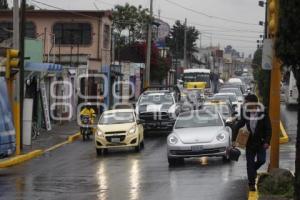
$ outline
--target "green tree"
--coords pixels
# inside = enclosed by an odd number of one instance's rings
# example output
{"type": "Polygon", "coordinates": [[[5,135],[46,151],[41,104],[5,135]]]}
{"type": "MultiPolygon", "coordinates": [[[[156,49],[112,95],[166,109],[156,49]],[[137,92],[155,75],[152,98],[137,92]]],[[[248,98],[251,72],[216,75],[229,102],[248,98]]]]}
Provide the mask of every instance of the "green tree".
{"type": "Polygon", "coordinates": [[[117,38],[121,39],[121,35],[122,31],[128,31],[129,35],[128,37],[129,39],[129,43],[133,44],[137,40],[141,39],[143,38],[143,34],[145,31],[150,18],[150,17],[148,9],[143,9],[141,5],[137,7],[134,6],[127,3],[124,6],[120,5],[116,5],[113,11],[113,16],[114,26],[117,38]]]}
{"type": "Polygon", "coordinates": [[[0,0],[0,9],[9,9],[8,5],[7,0],[0,0]]]}
{"type": "MultiPolygon", "coordinates": [[[[277,55],[281,60],[285,66],[291,66],[293,72],[295,76],[297,87],[300,92],[300,31],[300,22],[299,18],[300,14],[300,5],[299,0],[279,0],[279,20],[278,35],[275,46],[277,55]]],[[[298,119],[297,130],[296,149],[295,172],[295,183],[294,187],[295,195],[295,200],[300,200],[300,106],[298,102],[298,119]]]]}
{"type": "MultiPolygon", "coordinates": [[[[185,26],[180,21],[176,21],[171,30],[169,36],[166,40],[167,46],[169,46],[172,53],[174,55],[181,59],[183,58],[184,50],[184,34],[185,26]]],[[[187,58],[192,58],[192,54],[197,51],[196,48],[196,42],[199,36],[199,31],[194,27],[187,26],[187,58]]]]}

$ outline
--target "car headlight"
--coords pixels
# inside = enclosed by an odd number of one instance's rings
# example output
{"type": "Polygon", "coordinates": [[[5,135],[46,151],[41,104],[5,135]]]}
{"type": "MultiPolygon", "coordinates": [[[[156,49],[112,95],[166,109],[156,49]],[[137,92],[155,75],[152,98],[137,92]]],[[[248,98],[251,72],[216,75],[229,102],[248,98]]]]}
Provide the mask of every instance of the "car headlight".
{"type": "Polygon", "coordinates": [[[228,118],[228,120],[227,118],[225,122],[228,123],[232,123],[233,122],[232,118],[228,118]]]}
{"type": "Polygon", "coordinates": [[[169,143],[173,145],[177,143],[178,141],[177,137],[173,135],[171,135],[168,139],[169,143]]]}
{"type": "Polygon", "coordinates": [[[102,137],[104,136],[104,134],[101,130],[97,129],[97,136],[102,137]]]}
{"type": "Polygon", "coordinates": [[[168,109],[168,113],[170,114],[174,114],[176,111],[176,105],[175,104],[173,105],[168,109]]]}
{"type": "Polygon", "coordinates": [[[128,133],[130,134],[134,134],[136,131],[136,126],[133,126],[133,127],[129,129],[128,133]]]}
{"type": "Polygon", "coordinates": [[[223,142],[225,140],[226,136],[224,133],[219,133],[221,134],[218,134],[216,138],[218,141],[223,142]]]}

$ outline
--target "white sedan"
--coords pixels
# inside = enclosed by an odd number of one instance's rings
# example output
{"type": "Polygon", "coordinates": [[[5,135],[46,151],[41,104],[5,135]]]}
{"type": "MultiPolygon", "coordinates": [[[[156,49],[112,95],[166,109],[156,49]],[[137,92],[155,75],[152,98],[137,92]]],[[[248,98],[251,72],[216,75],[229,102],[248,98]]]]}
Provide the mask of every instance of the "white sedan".
{"type": "Polygon", "coordinates": [[[167,141],[167,147],[168,161],[170,166],[174,165],[185,160],[183,158],[209,156],[223,157],[224,161],[228,161],[229,159],[228,150],[232,144],[231,140],[232,136],[231,128],[225,126],[224,122],[221,117],[219,113],[213,113],[202,110],[195,110],[193,111],[185,112],[180,114],[177,119],[172,133],[168,136],[167,141]]]}

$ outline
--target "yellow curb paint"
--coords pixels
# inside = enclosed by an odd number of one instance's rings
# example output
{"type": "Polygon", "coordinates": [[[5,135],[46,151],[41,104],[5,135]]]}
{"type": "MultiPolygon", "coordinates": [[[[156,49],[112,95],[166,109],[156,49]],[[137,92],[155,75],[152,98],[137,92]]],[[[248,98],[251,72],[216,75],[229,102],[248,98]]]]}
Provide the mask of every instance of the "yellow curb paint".
{"type": "Polygon", "coordinates": [[[281,121],[280,124],[280,132],[281,132],[280,136],[281,134],[280,139],[280,144],[284,144],[289,142],[289,138],[285,129],[281,121]]]}
{"type": "Polygon", "coordinates": [[[258,196],[259,198],[258,193],[259,192],[254,192],[250,191],[248,195],[248,200],[258,200],[258,196]]]}
{"type": "Polygon", "coordinates": [[[43,151],[41,150],[36,150],[31,152],[30,152],[26,154],[21,155],[13,157],[2,162],[0,162],[0,168],[5,168],[13,166],[24,162],[39,156],[43,154],[43,151]]]}
{"type": "Polygon", "coordinates": [[[78,133],[77,133],[73,135],[68,137],[68,141],[69,143],[73,142],[81,137],[81,135],[79,131],[78,133]]]}
{"type": "Polygon", "coordinates": [[[52,151],[65,145],[70,143],[68,140],[67,141],[57,144],[45,150],[44,152],[47,152],[52,151]]]}

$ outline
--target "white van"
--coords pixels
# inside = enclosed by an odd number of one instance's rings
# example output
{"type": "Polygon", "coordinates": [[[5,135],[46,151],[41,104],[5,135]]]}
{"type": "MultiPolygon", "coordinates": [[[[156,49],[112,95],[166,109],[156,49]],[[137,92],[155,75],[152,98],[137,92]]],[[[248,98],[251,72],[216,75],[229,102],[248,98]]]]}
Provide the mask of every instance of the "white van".
{"type": "Polygon", "coordinates": [[[292,71],[290,71],[289,83],[288,81],[287,86],[285,93],[285,102],[287,106],[297,104],[298,102],[298,97],[299,95],[296,83],[296,80],[294,75],[292,71]]]}

